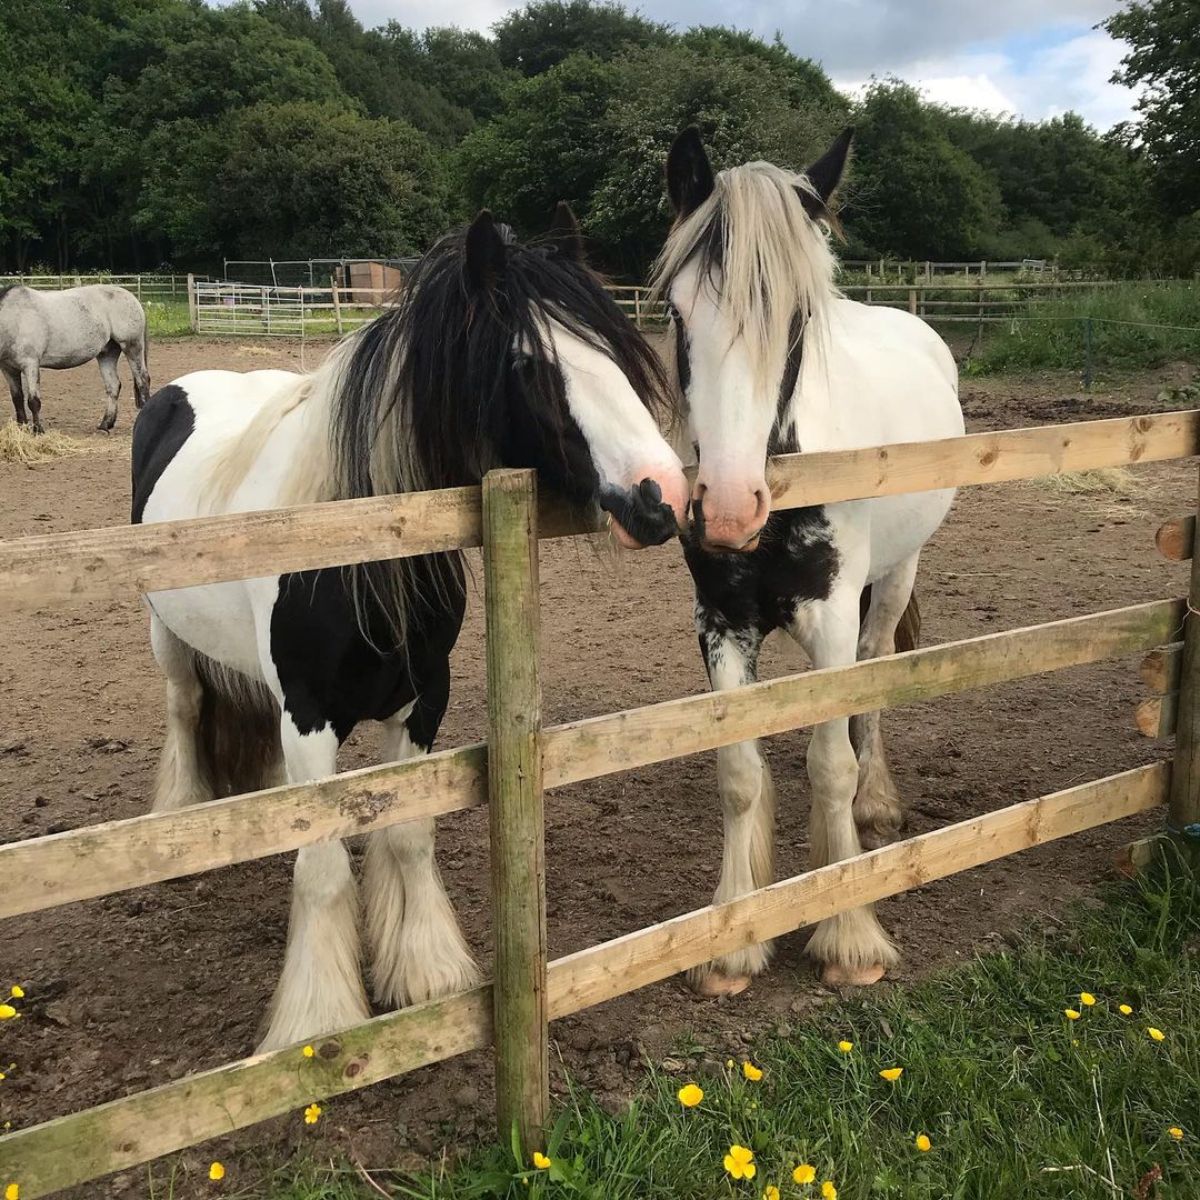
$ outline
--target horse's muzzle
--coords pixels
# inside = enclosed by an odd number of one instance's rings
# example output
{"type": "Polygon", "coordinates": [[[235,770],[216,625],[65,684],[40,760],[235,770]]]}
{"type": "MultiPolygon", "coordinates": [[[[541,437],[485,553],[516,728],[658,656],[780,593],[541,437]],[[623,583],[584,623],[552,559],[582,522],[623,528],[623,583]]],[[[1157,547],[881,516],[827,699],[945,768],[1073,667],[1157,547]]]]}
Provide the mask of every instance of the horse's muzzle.
{"type": "Polygon", "coordinates": [[[649,546],[662,544],[678,533],[678,526],[674,509],[664,500],[661,486],[653,479],[646,478],[627,491],[608,485],[602,487],[599,496],[599,505],[627,535],[629,544],[649,546]]]}

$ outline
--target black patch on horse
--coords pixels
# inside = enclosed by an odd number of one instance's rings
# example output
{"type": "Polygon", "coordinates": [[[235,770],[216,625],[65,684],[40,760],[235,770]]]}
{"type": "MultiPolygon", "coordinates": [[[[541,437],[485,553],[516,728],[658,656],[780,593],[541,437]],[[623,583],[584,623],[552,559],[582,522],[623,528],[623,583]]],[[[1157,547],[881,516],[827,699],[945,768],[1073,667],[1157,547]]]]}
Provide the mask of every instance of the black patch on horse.
{"type": "Polygon", "coordinates": [[[756,629],[762,636],[789,626],[800,603],[827,599],[841,563],[823,505],[772,513],[763,530],[758,547],[753,552],[720,554],[703,550],[693,538],[684,539],[685,556],[695,584],[698,608],[707,631],[736,636],[738,631],[756,629]]]}
{"type": "Polygon", "coordinates": [[[131,523],[140,523],[149,497],[163,472],[193,432],[195,423],[195,413],[184,389],[174,384],[169,384],[155,392],[134,421],[132,437],[132,500],[131,523]]]}

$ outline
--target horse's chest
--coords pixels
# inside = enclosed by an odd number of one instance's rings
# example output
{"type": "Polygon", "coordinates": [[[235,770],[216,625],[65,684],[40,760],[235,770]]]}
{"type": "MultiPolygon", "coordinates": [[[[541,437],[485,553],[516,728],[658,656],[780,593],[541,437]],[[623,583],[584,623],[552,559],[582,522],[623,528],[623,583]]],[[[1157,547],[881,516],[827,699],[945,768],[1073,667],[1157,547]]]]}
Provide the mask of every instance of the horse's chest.
{"type": "Polygon", "coordinates": [[[763,634],[789,626],[799,605],[828,598],[841,565],[833,529],[821,506],[772,514],[759,547],[750,554],[713,554],[688,546],[684,551],[694,580],[699,604],[730,629],[757,629],[763,634]]]}

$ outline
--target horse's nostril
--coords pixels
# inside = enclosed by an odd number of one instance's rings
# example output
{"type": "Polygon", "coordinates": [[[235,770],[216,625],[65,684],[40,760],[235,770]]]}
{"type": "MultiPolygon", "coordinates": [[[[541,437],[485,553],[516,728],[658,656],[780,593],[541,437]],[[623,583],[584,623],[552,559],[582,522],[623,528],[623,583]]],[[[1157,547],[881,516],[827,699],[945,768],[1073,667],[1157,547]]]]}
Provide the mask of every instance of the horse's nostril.
{"type": "Polygon", "coordinates": [[[654,479],[644,478],[638,486],[638,493],[642,501],[649,506],[656,507],[662,503],[663,497],[661,486],[654,479]]]}

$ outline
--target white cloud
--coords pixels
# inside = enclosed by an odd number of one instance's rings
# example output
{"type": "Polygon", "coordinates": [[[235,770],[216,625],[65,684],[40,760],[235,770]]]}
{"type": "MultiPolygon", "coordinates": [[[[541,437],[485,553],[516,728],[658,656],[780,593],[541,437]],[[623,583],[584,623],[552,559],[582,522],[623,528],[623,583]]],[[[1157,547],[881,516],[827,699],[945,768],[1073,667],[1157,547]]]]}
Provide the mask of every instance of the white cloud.
{"type": "MultiPolygon", "coordinates": [[[[1136,93],[1108,82],[1125,50],[1101,31],[1090,30],[1054,44],[1049,44],[1024,52],[966,52],[943,57],[917,59],[891,72],[920,88],[929,99],[939,103],[1038,120],[1076,111],[1102,131],[1131,116],[1136,93]]],[[[835,75],[835,84],[854,96],[867,85],[862,79],[840,79],[835,75]]]]}

